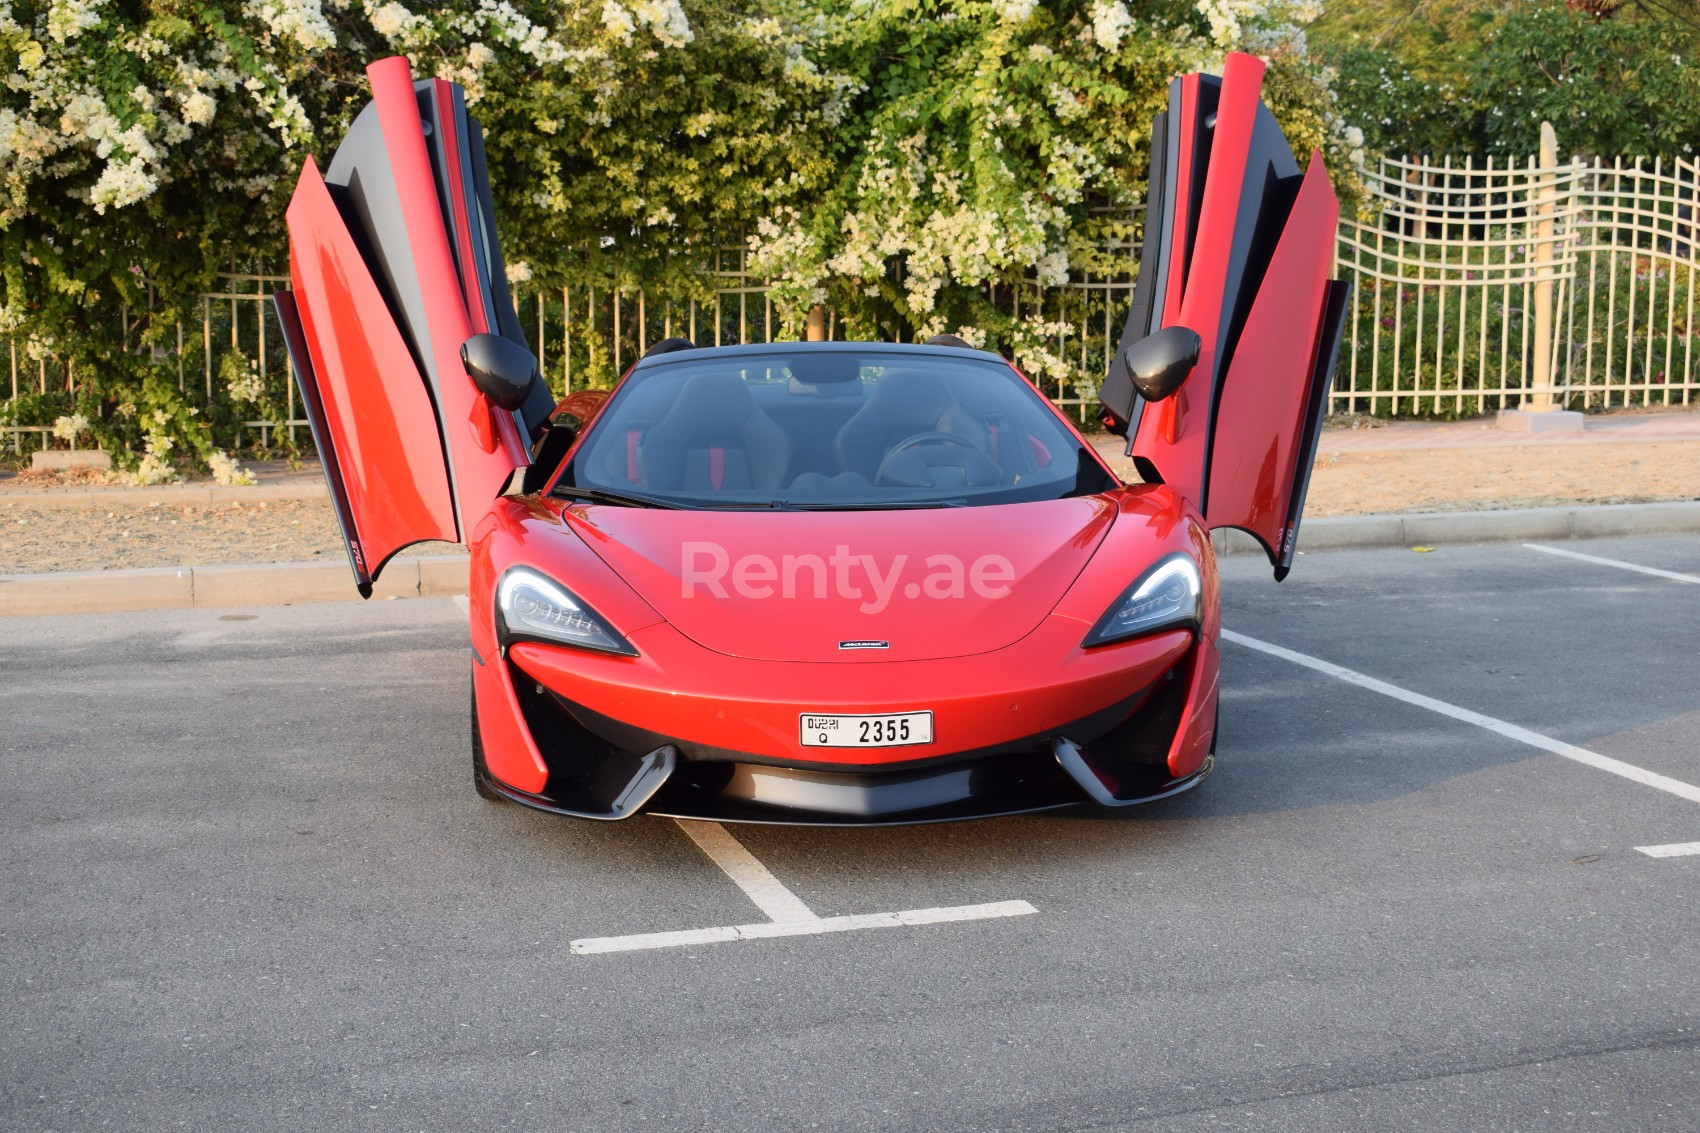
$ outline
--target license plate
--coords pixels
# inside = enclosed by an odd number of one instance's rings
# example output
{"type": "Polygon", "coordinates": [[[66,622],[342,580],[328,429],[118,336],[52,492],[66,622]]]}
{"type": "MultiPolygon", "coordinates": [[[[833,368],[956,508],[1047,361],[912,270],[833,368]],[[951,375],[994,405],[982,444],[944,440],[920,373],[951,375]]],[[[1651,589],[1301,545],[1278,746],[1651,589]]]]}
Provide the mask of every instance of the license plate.
{"type": "Polygon", "coordinates": [[[833,747],[889,747],[931,743],[933,739],[932,712],[919,712],[873,715],[802,715],[799,720],[802,746],[833,747]]]}

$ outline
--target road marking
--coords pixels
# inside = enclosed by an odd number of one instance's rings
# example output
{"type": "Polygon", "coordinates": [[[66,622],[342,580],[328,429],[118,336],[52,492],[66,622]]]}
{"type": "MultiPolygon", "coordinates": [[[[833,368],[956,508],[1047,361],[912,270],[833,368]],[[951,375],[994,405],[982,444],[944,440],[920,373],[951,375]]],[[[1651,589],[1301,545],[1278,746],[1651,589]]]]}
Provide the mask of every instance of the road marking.
{"type": "Polygon", "coordinates": [[[1007,901],[966,906],[944,907],[821,918],[779,880],[719,822],[675,820],[690,838],[771,920],[759,923],[574,940],[569,943],[570,952],[581,955],[668,948],[702,944],[820,934],[878,928],[889,928],[1031,915],[1039,911],[1026,901],[1007,901]]]}
{"type": "Polygon", "coordinates": [[[600,938],[589,938],[571,941],[571,952],[581,955],[665,948],[700,944],[830,933],[862,929],[898,927],[960,921],[991,919],[1035,914],[1038,910],[1027,902],[1018,900],[977,905],[834,917],[788,922],[767,922],[733,926],[600,938]]]}
{"type": "Polygon", "coordinates": [[[787,888],[745,847],[719,823],[675,820],[679,826],[708,857],[725,872],[765,915],[775,922],[816,921],[820,919],[805,903],[787,888]]]}
{"type": "Polygon", "coordinates": [[[1570,744],[1517,725],[1417,693],[1320,659],[1224,629],[1223,638],[1381,694],[1484,729],[1531,746],[1700,804],[1700,787],[1570,744]]]}
{"type": "Polygon", "coordinates": [[[1661,858],[1700,855],[1700,842],[1684,843],[1634,847],[1640,852],[1654,858],[1661,858]]]}
{"type": "Polygon", "coordinates": [[[1602,565],[1691,584],[1700,584],[1700,575],[1687,574],[1643,566],[1619,560],[1596,556],[1544,545],[1525,543],[1525,548],[1553,555],[1565,557],[1598,565],[1602,565]]]}
{"type": "Polygon", "coordinates": [[[464,613],[469,613],[470,609],[469,596],[464,594],[458,594],[453,596],[453,601],[460,609],[464,613]]]}

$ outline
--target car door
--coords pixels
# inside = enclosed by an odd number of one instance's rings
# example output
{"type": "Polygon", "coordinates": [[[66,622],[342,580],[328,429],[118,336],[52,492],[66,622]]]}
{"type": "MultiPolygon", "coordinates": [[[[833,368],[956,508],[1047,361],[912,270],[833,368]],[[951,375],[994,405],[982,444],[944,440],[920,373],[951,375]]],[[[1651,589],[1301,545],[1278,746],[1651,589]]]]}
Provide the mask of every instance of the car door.
{"type": "Polygon", "coordinates": [[[1129,436],[1129,453],[1145,479],[1165,482],[1193,502],[1211,528],[1237,527],[1261,541],[1280,579],[1289,569],[1337,349],[1347,285],[1331,279],[1338,204],[1319,152],[1302,173],[1284,136],[1259,94],[1265,65],[1252,55],[1228,55],[1221,78],[1195,73],[1172,83],[1168,109],[1154,124],[1144,244],[1133,303],[1102,391],[1106,425],[1129,436]],[[1123,353],[1129,346],[1163,327],[1185,326],[1199,334],[1199,358],[1189,377],[1167,399],[1147,403],[1135,392],[1123,353]]]}
{"type": "Polygon", "coordinates": [[[313,159],[306,160],[288,210],[291,289],[277,294],[276,305],[359,589],[366,595],[385,562],[405,545],[424,540],[463,542],[517,469],[529,462],[530,442],[553,408],[545,383],[536,382],[526,403],[512,412],[495,407],[476,387],[460,359],[461,345],[474,333],[495,333],[526,346],[507,287],[496,234],[480,130],[467,114],[460,87],[440,80],[413,81],[406,59],[393,58],[368,67],[373,99],[359,114],[323,174],[313,159]]]}

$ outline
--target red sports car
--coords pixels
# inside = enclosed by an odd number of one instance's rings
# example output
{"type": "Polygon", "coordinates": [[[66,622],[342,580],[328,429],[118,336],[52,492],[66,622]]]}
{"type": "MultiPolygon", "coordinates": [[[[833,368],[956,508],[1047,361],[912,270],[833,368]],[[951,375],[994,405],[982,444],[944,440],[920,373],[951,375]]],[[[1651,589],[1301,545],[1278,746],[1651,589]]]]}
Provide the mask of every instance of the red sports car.
{"type": "Polygon", "coordinates": [[[1145,242],[1133,307],[1102,392],[1104,426],[1124,436],[1144,482],[1125,486],[1063,416],[1004,359],[943,336],[926,344],[776,343],[700,348],[678,338],[654,345],[610,394],[578,393],[556,406],[538,374],[505,284],[479,130],[453,83],[414,80],[403,58],[371,66],[372,97],[323,174],[309,158],[288,211],[292,289],[276,300],[361,593],[398,549],[420,540],[464,541],[471,549],[472,763],[479,792],[552,812],[608,820],[645,812],[725,820],[854,824],[937,821],[1092,802],[1121,807],[1194,787],[1212,768],[1217,716],[1219,607],[1211,529],[1241,527],[1263,541],[1279,578],[1288,570],[1338,338],[1344,286],[1329,279],[1338,206],[1320,159],[1302,173],[1259,94],[1263,65],[1236,54],[1222,75],[1178,78],[1155,126],[1145,242]]]}

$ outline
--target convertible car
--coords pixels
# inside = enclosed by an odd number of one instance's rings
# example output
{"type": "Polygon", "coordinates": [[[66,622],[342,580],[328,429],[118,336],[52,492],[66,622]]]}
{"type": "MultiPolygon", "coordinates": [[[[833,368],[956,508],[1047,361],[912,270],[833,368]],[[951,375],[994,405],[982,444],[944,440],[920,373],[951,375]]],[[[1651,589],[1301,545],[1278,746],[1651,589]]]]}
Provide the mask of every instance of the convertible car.
{"type": "Polygon", "coordinates": [[[929,822],[1090,803],[1115,807],[1167,797],[1200,783],[1213,767],[1218,707],[1219,588],[1210,531],[1238,527],[1262,541],[1279,580],[1289,569],[1340,330],[1344,285],[1329,279],[1338,206],[1319,155],[1302,172],[1260,95],[1262,63],[1234,54],[1221,75],[1178,78],[1155,124],[1143,251],[1130,314],[1101,391],[1103,427],[1123,436],[1143,482],[1125,485],[1069,422],[1007,360],[945,336],[920,344],[782,342],[700,348],[680,338],[654,344],[610,393],[578,391],[557,405],[540,378],[506,286],[479,129],[455,84],[413,78],[403,58],[370,66],[372,95],[324,172],[308,158],[287,213],[292,285],[275,300],[361,594],[398,550],[419,540],[463,541],[470,549],[472,771],[479,793],[560,814],[613,821],[642,812],[720,820],[846,824],[929,822]]]}

